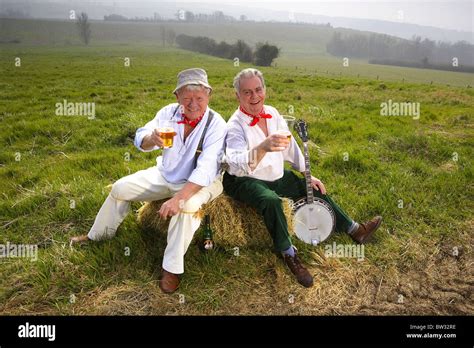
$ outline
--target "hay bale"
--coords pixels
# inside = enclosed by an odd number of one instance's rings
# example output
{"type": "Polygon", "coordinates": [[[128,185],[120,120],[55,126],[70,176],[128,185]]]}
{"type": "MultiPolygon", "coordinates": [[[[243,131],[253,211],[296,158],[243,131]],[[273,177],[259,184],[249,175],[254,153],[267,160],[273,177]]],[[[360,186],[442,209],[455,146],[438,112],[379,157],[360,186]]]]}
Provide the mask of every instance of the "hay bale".
{"type": "MultiPolygon", "coordinates": [[[[233,247],[238,246],[272,246],[271,238],[264,224],[263,218],[257,213],[255,209],[235,200],[223,193],[217,198],[211,202],[204,205],[198,213],[201,217],[208,213],[211,225],[214,235],[214,241],[216,245],[233,247]]],[[[146,202],[139,210],[137,218],[140,225],[143,227],[166,232],[169,224],[169,219],[165,221],[160,218],[157,212],[165,200],[146,202]]],[[[283,209],[288,222],[290,235],[294,234],[292,220],[292,201],[286,198],[282,198],[283,209]]],[[[199,236],[199,229],[195,234],[199,236]]]]}

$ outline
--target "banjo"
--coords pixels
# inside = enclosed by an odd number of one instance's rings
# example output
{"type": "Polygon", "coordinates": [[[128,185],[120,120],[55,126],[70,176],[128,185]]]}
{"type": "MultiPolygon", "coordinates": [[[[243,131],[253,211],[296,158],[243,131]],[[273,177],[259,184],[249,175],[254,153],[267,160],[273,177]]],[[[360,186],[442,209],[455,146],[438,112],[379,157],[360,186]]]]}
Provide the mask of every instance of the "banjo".
{"type": "Polygon", "coordinates": [[[307,196],[301,198],[294,203],[293,210],[294,208],[293,222],[295,233],[298,238],[304,242],[315,246],[328,238],[330,234],[334,231],[335,225],[335,215],[331,206],[325,200],[313,196],[313,189],[311,185],[311,180],[310,163],[308,145],[308,138],[307,125],[304,120],[298,120],[295,124],[295,129],[303,142],[305,162],[305,169],[304,173],[306,182],[307,196]]]}

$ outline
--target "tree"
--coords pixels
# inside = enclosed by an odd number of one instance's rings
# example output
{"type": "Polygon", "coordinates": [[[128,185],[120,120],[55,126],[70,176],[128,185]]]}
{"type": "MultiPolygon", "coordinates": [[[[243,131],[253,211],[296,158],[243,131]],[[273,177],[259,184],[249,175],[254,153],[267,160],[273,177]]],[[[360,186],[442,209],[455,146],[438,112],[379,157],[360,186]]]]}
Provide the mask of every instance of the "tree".
{"type": "Polygon", "coordinates": [[[195,20],[195,16],[193,12],[189,11],[185,11],[185,16],[184,20],[188,22],[194,22],[195,20]]]}
{"type": "Polygon", "coordinates": [[[214,11],[212,14],[213,20],[218,23],[226,22],[225,21],[225,16],[223,12],[221,11],[214,11]]]}
{"type": "Polygon", "coordinates": [[[271,45],[267,43],[259,43],[256,45],[255,56],[255,64],[259,66],[270,66],[273,60],[279,56],[280,50],[279,48],[273,45],[271,45]]]}
{"type": "Polygon", "coordinates": [[[116,14],[112,14],[110,15],[105,15],[104,17],[104,21],[127,21],[128,19],[127,17],[120,15],[116,14]]]}
{"type": "Polygon", "coordinates": [[[422,60],[422,66],[425,68],[427,68],[429,64],[429,62],[428,57],[425,56],[422,60]]]}
{"type": "Polygon", "coordinates": [[[164,26],[160,26],[160,29],[162,41],[162,46],[165,47],[166,41],[166,30],[164,26]]]}
{"type": "Polygon", "coordinates": [[[239,58],[240,61],[247,62],[252,62],[253,60],[253,53],[251,47],[242,40],[238,40],[232,47],[230,59],[239,58]]]}
{"type": "Polygon", "coordinates": [[[173,46],[173,45],[175,42],[176,37],[176,33],[171,29],[170,29],[166,31],[166,41],[169,46],[173,46]]]}
{"type": "Polygon", "coordinates": [[[332,37],[330,41],[326,44],[326,48],[327,52],[333,55],[338,56],[342,56],[343,46],[344,43],[341,37],[341,33],[339,32],[334,32],[332,37]]]}
{"type": "Polygon", "coordinates": [[[220,42],[220,43],[216,45],[215,52],[215,54],[216,56],[228,59],[233,59],[236,57],[232,57],[233,46],[223,41],[220,42]]]}
{"type": "Polygon", "coordinates": [[[83,42],[84,42],[87,46],[90,41],[91,33],[90,24],[88,20],[88,16],[86,13],[82,12],[78,18],[77,20],[77,24],[79,32],[79,34],[83,42]]]}

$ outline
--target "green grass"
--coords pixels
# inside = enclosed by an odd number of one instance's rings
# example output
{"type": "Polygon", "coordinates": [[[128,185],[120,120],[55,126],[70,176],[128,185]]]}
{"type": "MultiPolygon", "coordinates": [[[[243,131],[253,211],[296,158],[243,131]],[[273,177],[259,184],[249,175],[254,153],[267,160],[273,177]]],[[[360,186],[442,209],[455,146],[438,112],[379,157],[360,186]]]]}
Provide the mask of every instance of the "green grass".
{"type": "MultiPolygon", "coordinates": [[[[309,291],[299,287],[269,248],[242,248],[236,257],[231,246],[223,246],[206,256],[193,243],[186,256],[186,272],[178,295],[168,296],[160,294],[157,281],[166,239],[164,234],[153,231],[140,231],[133,213],[128,216],[115,239],[74,249],[68,247],[68,237],[88,231],[107,193],[105,186],[127,174],[153,165],[157,153],[140,153],[132,145],[135,130],[154,117],[156,111],[174,100],[172,93],[176,75],[182,69],[197,66],[207,69],[214,91],[210,105],[227,119],[237,106],[232,87],[232,78],[240,70],[229,61],[173,49],[162,49],[150,46],[35,47],[4,45],[0,55],[0,118],[2,126],[0,130],[0,242],[40,244],[39,260],[35,262],[23,259],[0,260],[0,313],[79,314],[92,313],[115,314],[288,314],[391,313],[473,313],[466,287],[473,274],[465,265],[471,262],[473,191],[472,161],[474,92],[469,88],[371,80],[346,76],[323,76],[284,67],[262,69],[267,79],[267,103],[285,113],[292,107],[296,116],[309,121],[313,173],[323,180],[332,196],[357,220],[363,221],[378,213],[384,215],[384,223],[373,244],[366,246],[366,261],[323,259],[324,245],[314,248],[295,241],[316,277],[316,288],[309,291]],[[427,271],[440,284],[454,277],[462,283],[461,297],[418,298],[419,294],[408,286],[422,280],[427,271]],[[406,116],[380,117],[380,103],[390,100],[421,103],[421,116],[418,121],[406,116]],[[90,120],[85,116],[55,116],[55,104],[64,100],[72,102],[96,102],[96,119],[90,120]],[[448,254],[453,247],[459,247],[462,257],[454,260],[448,254]],[[412,299],[402,306],[396,303],[398,293],[412,299]],[[131,68],[123,67],[123,57],[131,57],[131,68]],[[22,57],[22,67],[14,67],[14,57],[22,57]],[[288,305],[288,295],[296,295],[296,303],[288,305]],[[125,160],[125,153],[132,155],[130,161],[125,160]],[[184,303],[179,302],[179,294],[184,295],[184,303]],[[75,201],[75,209],[70,208],[71,199],[75,201]],[[425,307],[416,304],[430,301],[425,307]]],[[[350,243],[348,236],[336,235],[327,242],[350,243]]],[[[435,286],[426,280],[425,286],[435,286]]]]}
{"type": "MultiPolygon", "coordinates": [[[[356,31],[349,29],[290,23],[244,23],[196,23],[174,22],[152,23],[92,21],[91,25],[92,31],[91,45],[99,47],[107,44],[110,53],[110,46],[115,46],[114,50],[133,51],[135,45],[162,46],[161,27],[179,34],[210,37],[219,42],[224,41],[231,43],[241,39],[253,47],[256,43],[268,41],[282,49],[281,53],[274,63],[279,67],[303,70],[307,73],[317,72],[318,76],[327,77],[349,76],[359,79],[366,78],[383,81],[406,81],[420,83],[428,83],[457,86],[474,86],[473,74],[434,70],[409,68],[368,64],[366,60],[354,59],[350,58],[348,67],[344,67],[342,59],[326,53],[326,45],[335,31],[349,34],[356,31]]],[[[13,19],[3,19],[0,25],[0,43],[18,39],[21,43],[17,45],[20,52],[23,45],[37,45],[65,47],[75,50],[74,46],[81,44],[74,21],[13,19]]],[[[290,74],[300,74],[296,71],[290,74]]]]}
{"type": "Polygon", "coordinates": [[[330,77],[349,76],[355,79],[366,78],[383,81],[388,81],[409,82],[453,86],[474,87],[474,76],[472,73],[455,72],[427,69],[421,69],[382,65],[372,64],[368,64],[366,60],[356,59],[349,58],[349,66],[343,66],[343,58],[311,54],[305,54],[290,52],[285,52],[281,57],[276,60],[277,66],[290,67],[296,70],[302,70],[307,73],[315,73],[324,77],[330,77]]]}

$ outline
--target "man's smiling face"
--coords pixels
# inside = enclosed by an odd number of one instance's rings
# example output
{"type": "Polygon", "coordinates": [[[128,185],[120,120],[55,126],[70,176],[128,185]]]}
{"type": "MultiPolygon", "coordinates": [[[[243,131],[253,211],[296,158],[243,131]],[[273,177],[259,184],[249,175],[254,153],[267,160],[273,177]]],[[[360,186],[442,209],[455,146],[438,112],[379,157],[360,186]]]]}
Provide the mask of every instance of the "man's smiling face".
{"type": "Polygon", "coordinates": [[[190,90],[186,88],[183,88],[177,92],[177,99],[180,105],[182,105],[185,113],[189,119],[195,119],[201,116],[205,112],[209,102],[209,96],[205,88],[201,88],[195,89],[190,90]]]}
{"type": "Polygon", "coordinates": [[[242,78],[240,81],[240,88],[237,97],[242,108],[249,113],[254,115],[258,115],[260,111],[262,111],[266,95],[265,90],[259,77],[254,76],[247,78],[242,78]]]}

